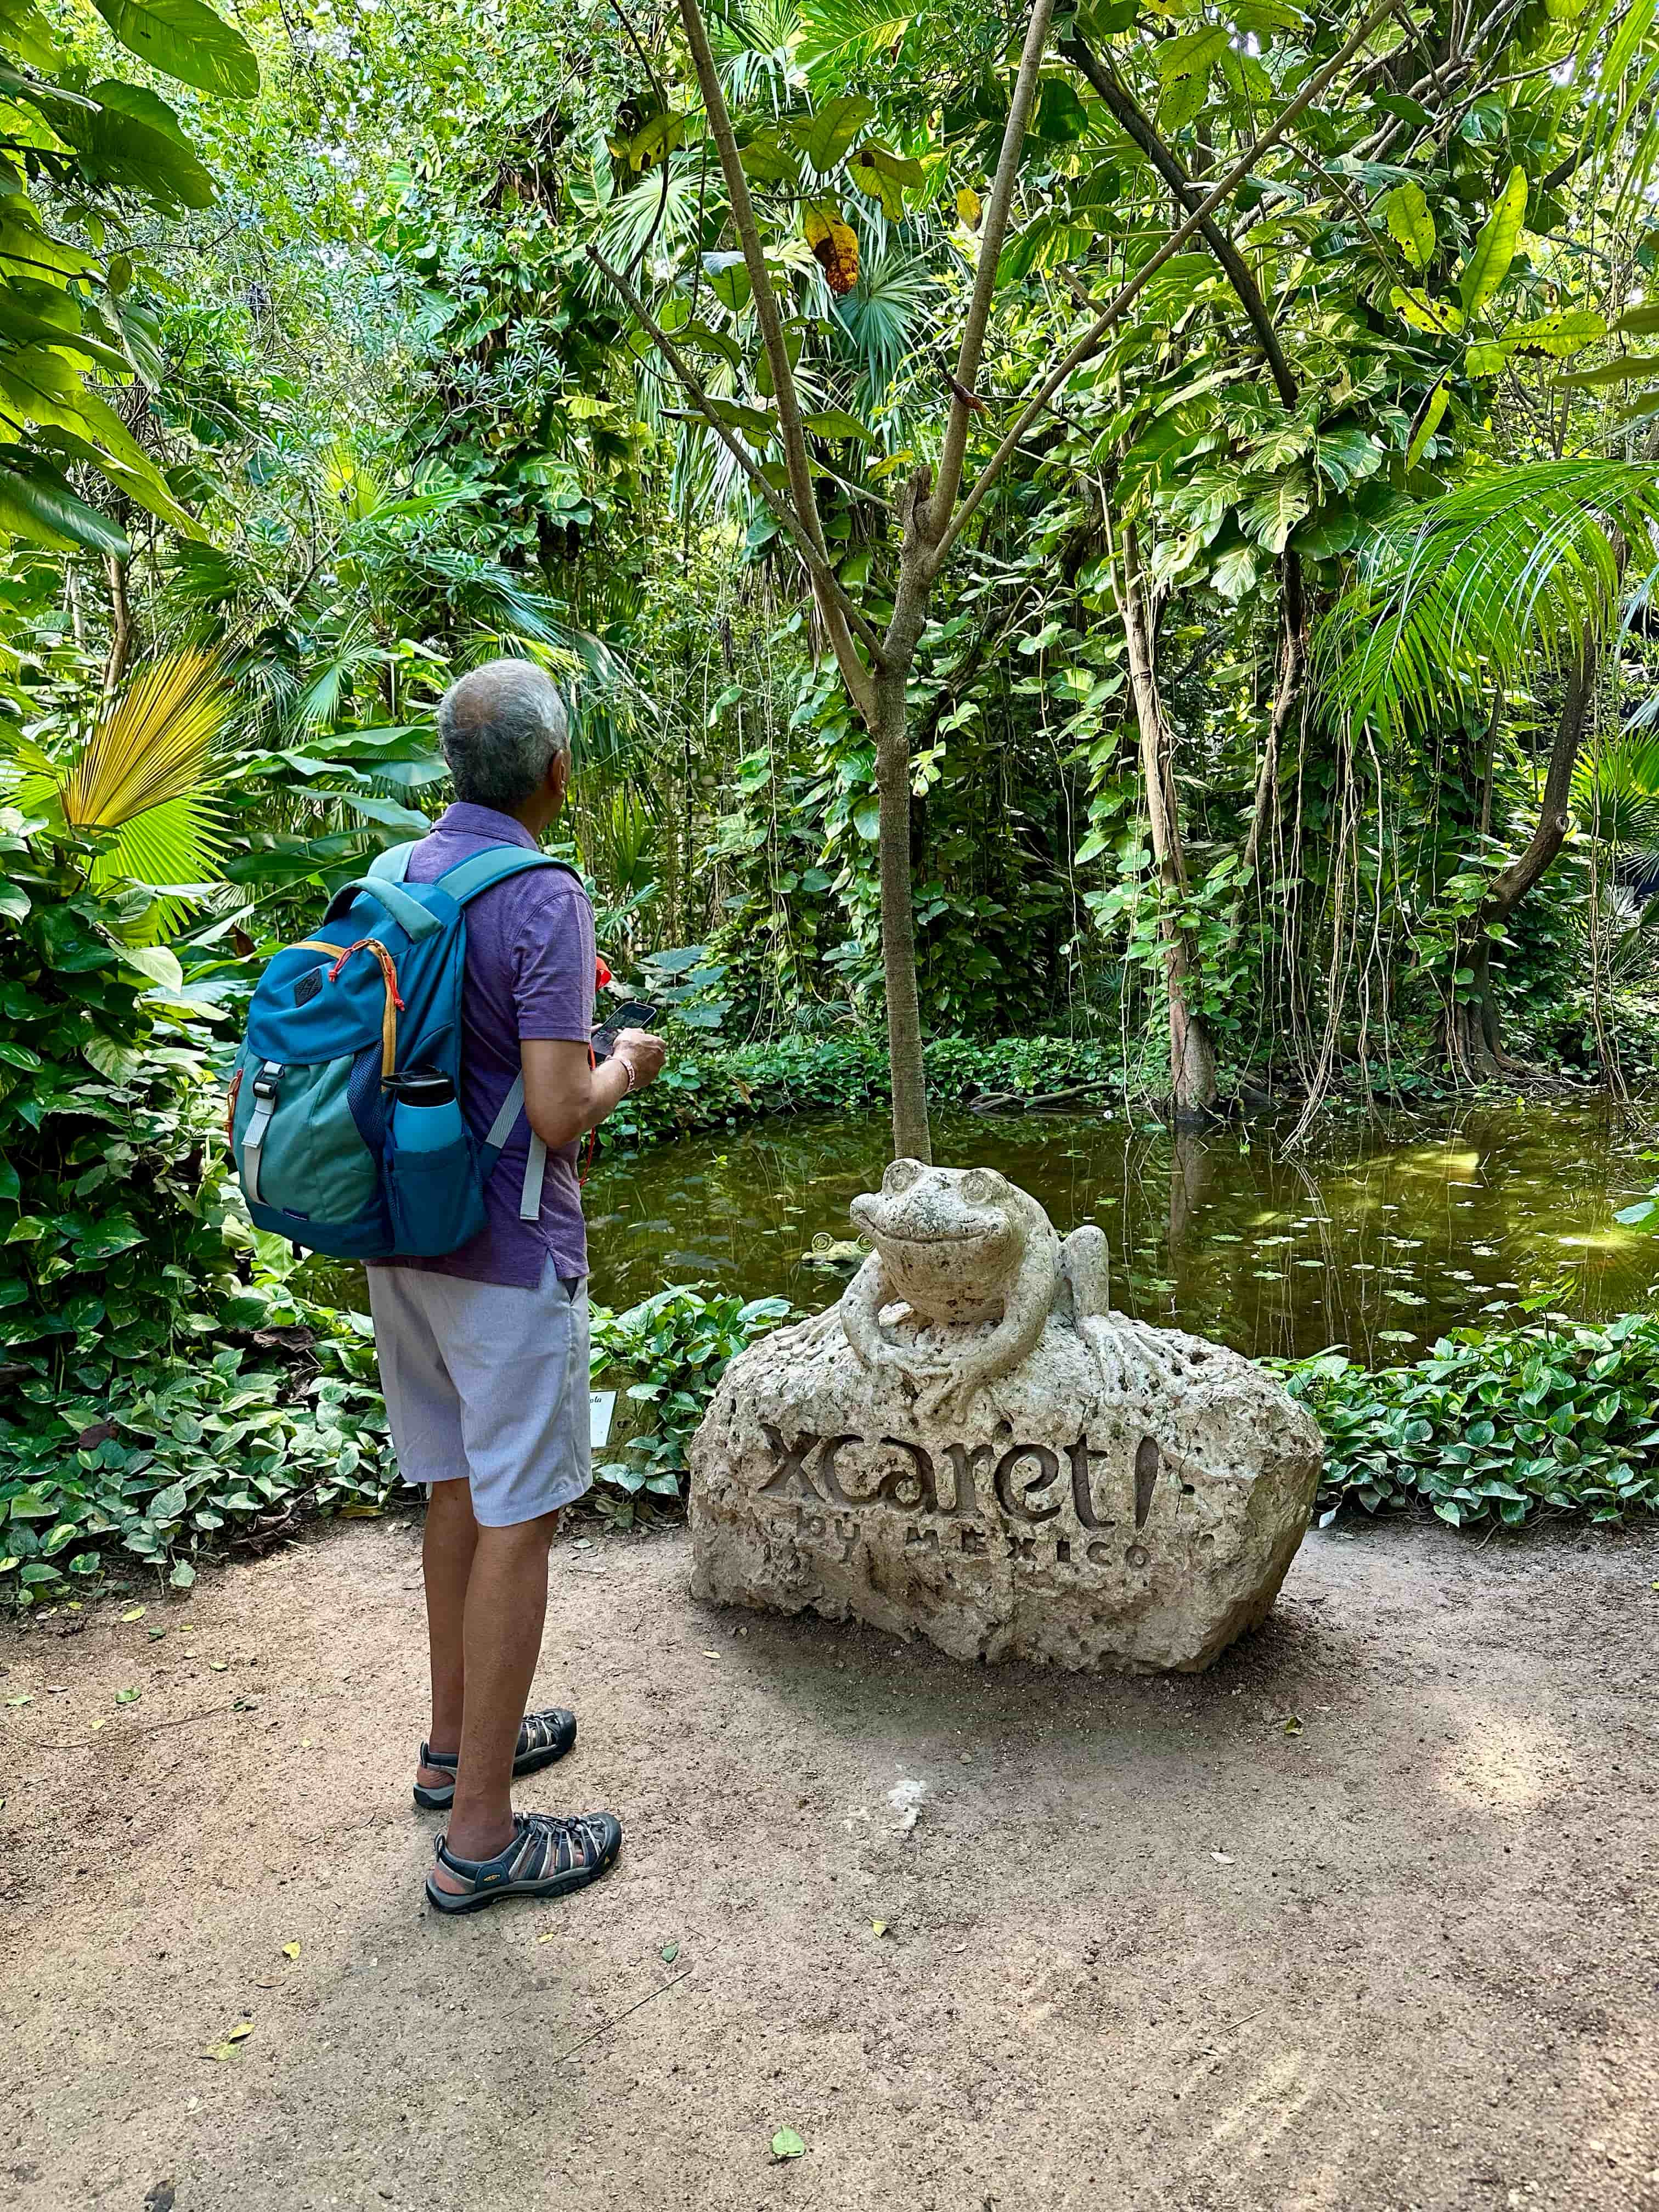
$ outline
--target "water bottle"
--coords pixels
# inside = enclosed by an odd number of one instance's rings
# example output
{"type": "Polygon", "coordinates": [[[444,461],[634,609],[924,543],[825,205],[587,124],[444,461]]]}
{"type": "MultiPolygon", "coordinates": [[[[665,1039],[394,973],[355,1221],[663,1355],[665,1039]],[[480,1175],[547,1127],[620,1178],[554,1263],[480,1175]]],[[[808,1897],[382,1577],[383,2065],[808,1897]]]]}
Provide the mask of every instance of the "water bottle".
{"type": "Polygon", "coordinates": [[[459,1144],[464,1133],[462,1117],[453,1084],[441,1071],[416,1069],[395,1078],[392,1129],[394,1149],[402,1153],[436,1152],[459,1144]]]}

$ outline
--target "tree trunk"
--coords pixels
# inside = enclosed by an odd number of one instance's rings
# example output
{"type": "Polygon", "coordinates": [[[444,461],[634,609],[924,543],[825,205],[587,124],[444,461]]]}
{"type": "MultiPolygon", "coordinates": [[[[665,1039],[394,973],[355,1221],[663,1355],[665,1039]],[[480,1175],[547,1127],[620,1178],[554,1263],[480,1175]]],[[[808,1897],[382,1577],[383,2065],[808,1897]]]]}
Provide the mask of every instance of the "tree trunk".
{"type": "Polygon", "coordinates": [[[1213,1045],[1202,1014],[1191,1004],[1196,960],[1179,907],[1188,887],[1173,769],[1173,741],[1157,690],[1152,635],[1133,525],[1124,532],[1122,606],[1132,687],[1139,732],[1141,764],[1150,831],[1160,889],[1160,930],[1163,936],[1170,1026],[1172,1103],[1177,1127],[1202,1125],[1214,1114],[1218,1093],[1213,1045]]]}
{"type": "Polygon", "coordinates": [[[907,671],[883,671],[876,684],[876,727],[882,946],[890,1068],[895,1157],[933,1161],[923,1064],[912,898],[910,760],[906,715],[907,671]]]}
{"type": "Polygon", "coordinates": [[[112,611],[111,638],[103,680],[103,695],[106,704],[112,701],[131,660],[136,640],[128,594],[128,563],[125,558],[112,554],[106,556],[106,565],[111,595],[112,611]]]}
{"type": "MultiPolygon", "coordinates": [[[[1506,924],[1559,854],[1570,826],[1571,783],[1596,683],[1598,658],[1595,647],[1587,645],[1570,668],[1547,767],[1538,820],[1523,853],[1496,878],[1481,905],[1459,933],[1455,966],[1472,969],[1472,980],[1448,1006],[1444,1032],[1447,1058],[1454,1071],[1472,1079],[1491,1079],[1512,1069],[1516,1064],[1503,1048],[1500,1013],[1492,971],[1489,923],[1506,924]]],[[[1491,765],[1488,760],[1482,792],[1483,813],[1490,807],[1491,765]]],[[[1497,718],[1495,712],[1490,736],[1495,739],[1497,718]]]]}

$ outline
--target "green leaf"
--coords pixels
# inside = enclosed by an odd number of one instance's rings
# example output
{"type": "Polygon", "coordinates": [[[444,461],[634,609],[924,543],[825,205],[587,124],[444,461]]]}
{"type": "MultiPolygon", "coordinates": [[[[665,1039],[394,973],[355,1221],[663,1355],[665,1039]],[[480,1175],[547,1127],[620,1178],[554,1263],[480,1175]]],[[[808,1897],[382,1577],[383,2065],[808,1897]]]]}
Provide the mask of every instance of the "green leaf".
{"type": "Polygon", "coordinates": [[[872,441],[874,434],[868,427],[844,410],[830,409],[804,416],[802,419],[805,427],[815,434],[831,440],[856,440],[866,442],[872,441]]]}
{"type": "Polygon", "coordinates": [[[236,99],[252,98],[259,89],[258,64],[245,37],[198,0],[93,0],[98,10],[122,45],[161,72],[210,93],[236,99]]]}
{"type": "Polygon", "coordinates": [[[41,1056],[28,1048],[6,1040],[0,1040],[0,1061],[25,1072],[36,1072],[45,1065],[41,1056]]]}
{"type": "Polygon", "coordinates": [[[63,551],[79,547],[125,558],[131,553],[130,540],[116,525],[76,495],[60,473],[40,457],[17,458],[14,448],[0,460],[0,532],[63,551]]]}
{"type": "Polygon", "coordinates": [[[851,811],[853,823],[859,836],[867,842],[876,842],[879,835],[879,799],[874,797],[867,797],[855,803],[851,811]]]}
{"type": "Polygon", "coordinates": [[[0,915],[10,921],[20,922],[26,919],[31,909],[31,902],[27,893],[18,884],[0,881],[0,915]]]}
{"type": "Polygon", "coordinates": [[[712,292],[723,306],[735,313],[747,306],[753,292],[745,258],[740,251],[704,254],[702,263],[712,292]]]}
{"type": "Polygon", "coordinates": [[[1519,238],[1529,188],[1525,173],[1518,165],[1514,167],[1458,278],[1458,289],[1466,318],[1478,313],[1500,289],[1509,271],[1519,238]]]}
{"type": "Polygon", "coordinates": [[[1558,386],[1577,389],[1603,388],[1631,381],[1646,381],[1659,375],[1659,355],[1650,356],[1626,356],[1589,369],[1562,374],[1556,380],[1558,386]]]}
{"type": "Polygon", "coordinates": [[[1389,301],[1411,328],[1437,335],[1456,335],[1462,330],[1465,319],[1462,310],[1449,301],[1431,301],[1421,289],[1396,286],[1390,289],[1389,301]]]}
{"type": "Polygon", "coordinates": [[[862,94],[845,94],[832,100],[793,127],[807,157],[820,173],[829,173],[842,161],[869,118],[875,113],[875,102],[862,94]]]}
{"type": "Polygon", "coordinates": [[[1444,414],[1450,396],[1449,380],[1443,378],[1431,391],[1421,405],[1413,428],[1406,457],[1406,467],[1408,472],[1416,466],[1444,414]]]}
{"type": "Polygon", "coordinates": [[[807,2146],[799,2133],[792,2128],[781,2127],[775,2131],[771,2139],[772,2159],[780,2162],[797,2159],[805,2155],[807,2146]]]}
{"type": "Polygon", "coordinates": [[[1414,267],[1425,270],[1435,252],[1436,229],[1425,195],[1418,183],[1409,180],[1389,191],[1382,203],[1389,230],[1414,267]]]}
{"type": "Polygon", "coordinates": [[[183,970],[176,955],[165,946],[135,947],[123,945],[120,949],[120,956],[125,964],[143,975],[152,983],[174,992],[181,990],[184,981],[183,970]]]}

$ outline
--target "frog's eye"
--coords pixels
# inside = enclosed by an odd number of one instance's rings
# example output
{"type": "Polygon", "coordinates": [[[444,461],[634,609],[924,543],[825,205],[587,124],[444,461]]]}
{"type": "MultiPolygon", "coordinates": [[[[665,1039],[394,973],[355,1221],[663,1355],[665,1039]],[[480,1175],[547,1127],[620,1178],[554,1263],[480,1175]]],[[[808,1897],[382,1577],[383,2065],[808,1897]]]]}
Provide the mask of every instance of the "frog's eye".
{"type": "Polygon", "coordinates": [[[967,1172],[962,1185],[963,1195],[971,1203],[986,1203],[994,1197],[1002,1179],[993,1171],[976,1170],[967,1172]]]}
{"type": "Polygon", "coordinates": [[[883,1186],[884,1194],[891,1195],[901,1194],[908,1189],[917,1182],[922,1172],[921,1164],[914,1159],[902,1158],[892,1163],[885,1171],[883,1186]]]}

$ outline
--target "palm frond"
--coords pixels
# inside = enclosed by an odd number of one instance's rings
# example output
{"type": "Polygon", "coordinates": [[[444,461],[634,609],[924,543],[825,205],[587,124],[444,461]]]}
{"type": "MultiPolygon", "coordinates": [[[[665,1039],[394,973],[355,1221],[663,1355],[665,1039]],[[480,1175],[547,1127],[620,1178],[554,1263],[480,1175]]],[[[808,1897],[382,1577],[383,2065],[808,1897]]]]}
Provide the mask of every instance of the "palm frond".
{"type": "Polygon", "coordinates": [[[1580,824],[1588,833],[1626,848],[1645,848],[1659,843],[1659,737],[1634,736],[1627,732],[1602,744],[1577,761],[1571,788],[1571,805],[1580,824]]]}
{"type": "Polygon", "coordinates": [[[100,891],[131,880],[159,894],[130,934],[136,942],[154,942],[167,934],[218,875],[227,840],[214,798],[212,771],[215,748],[233,713],[234,701],[222,654],[191,650],[161,655],[139,669],[69,763],[59,763],[37,745],[19,741],[9,749],[21,772],[17,796],[27,809],[46,802],[68,830],[94,844],[87,864],[88,880],[100,891]]]}
{"type": "Polygon", "coordinates": [[[1315,637],[1316,683],[1325,708],[1352,725],[1433,726],[1489,695],[1492,681],[1516,682],[1537,664],[1563,663],[1608,633],[1617,617],[1627,550],[1645,554],[1659,526],[1659,471],[1652,464],[1588,459],[1530,465],[1495,472],[1425,504],[1397,512],[1361,551],[1356,578],[1315,637]]]}
{"type": "Polygon", "coordinates": [[[216,740],[232,709],[222,661],[216,653],[190,650],[161,656],[140,669],[126,685],[112,710],[99,721],[61,785],[61,804],[70,827],[85,830],[116,830],[150,808],[201,790],[216,740]]]}

